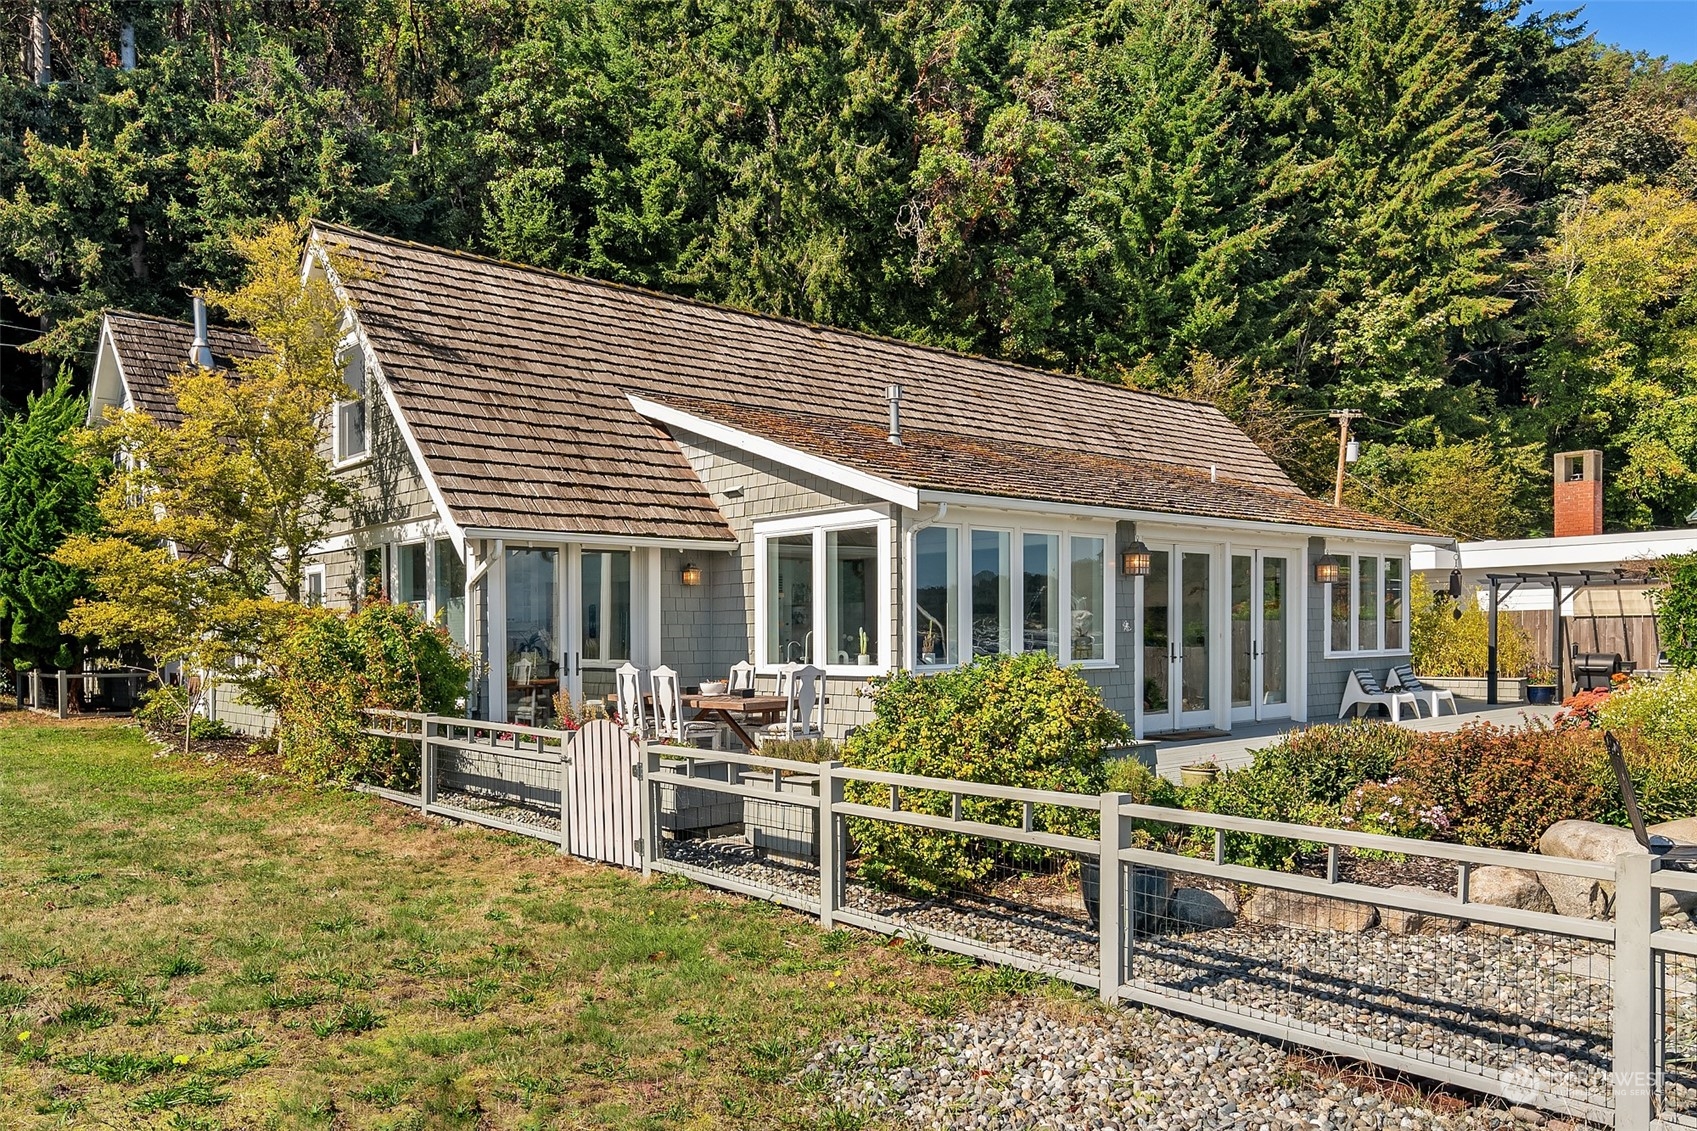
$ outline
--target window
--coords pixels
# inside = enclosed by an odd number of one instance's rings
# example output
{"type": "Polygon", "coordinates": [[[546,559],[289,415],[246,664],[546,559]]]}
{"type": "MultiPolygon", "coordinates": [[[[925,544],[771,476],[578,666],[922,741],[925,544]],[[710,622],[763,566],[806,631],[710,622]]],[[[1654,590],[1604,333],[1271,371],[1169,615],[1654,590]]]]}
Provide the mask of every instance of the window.
{"type": "Polygon", "coordinates": [[[518,721],[534,721],[538,716],[537,699],[556,687],[560,668],[557,623],[557,551],[552,549],[510,548],[505,551],[507,719],[518,721]]]}
{"type": "Polygon", "coordinates": [[[396,546],[397,574],[395,593],[397,602],[407,604],[418,610],[421,615],[426,615],[429,595],[428,576],[428,546],[424,541],[396,546]]]}
{"type": "Polygon", "coordinates": [[[1060,615],[1059,536],[1047,534],[1025,534],[1022,541],[1023,561],[1022,575],[1023,651],[1047,650],[1053,656],[1060,657],[1060,615]]]}
{"type": "Polygon", "coordinates": [[[1074,662],[1099,661],[1105,658],[1107,639],[1112,627],[1105,618],[1104,583],[1106,567],[1105,539],[1075,536],[1069,540],[1071,549],[1071,658],[1074,662]]]}
{"type": "Polygon", "coordinates": [[[999,531],[971,530],[971,595],[972,655],[977,656],[1002,654],[1013,651],[1009,636],[1011,592],[1012,588],[1010,534],[999,531]]]}
{"type": "Polygon", "coordinates": [[[302,599],[306,606],[315,608],[324,606],[326,573],[324,567],[312,567],[305,571],[303,577],[302,599]]]}
{"type": "Polygon", "coordinates": [[[932,526],[915,533],[914,564],[915,615],[913,619],[914,655],[919,666],[930,666],[958,663],[959,564],[958,559],[958,532],[956,528],[932,526]]]}
{"type": "Polygon", "coordinates": [[[1339,572],[1337,581],[1329,586],[1327,643],[1330,654],[1406,651],[1407,638],[1405,588],[1407,569],[1405,560],[1399,557],[1354,555],[1337,557],[1339,572]]]}
{"type": "MultiPolygon", "coordinates": [[[[883,515],[869,510],[809,519],[784,519],[762,524],[755,533],[756,590],[759,594],[755,663],[768,670],[789,663],[813,663],[839,674],[870,673],[888,666],[891,628],[890,524],[883,515]]],[[[953,544],[928,543],[934,580],[947,589],[947,580],[938,575],[954,555],[953,544]]]]}
{"type": "Polygon", "coordinates": [[[581,554],[581,609],[584,662],[600,664],[619,664],[631,659],[632,614],[631,551],[585,551],[581,554]]]}
{"type": "Polygon", "coordinates": [[[439,540],[434,543],[435,571],[435,617],[447,630],[452,640],[463,647],[467,645],[465,599],[466,573],[463,561],[455,551],[451,541],[439,540]]]}
{"type": "Polygon", "coordinates": [[[365,360],[363,351],[357,344],[350,342],[344,345],[348,356],[342,379],[348,390],[348,399],[337,402],[334,412],[334,436],[336,462],[346,462],[365,456],[368,451],[366,399],[365,360]]]}
{"type": "Polygon", "coordinates": [[[912,544],[912,663],[917,667],[949,666],[975,656],[1046,650],[1061,663],[1113,663],[1113,594],[1106,535],[934,525],[916,532],[912,544]]]}
{"type": "Polygon", "coordinates": [[[384,581],[385,569],[383,548],[377,547],[363,551],[360,593],[364,599],[381,599],[384,595],[384,581]]]}
{"type": "Polygon", "coordinates": [[[826,663],[865,667],[878,664],[880,651],[877,590],[878,582],[878,533],[876,529],[864,527],[826,532],[826,571],[829,587],[826,606],[826,663]]]}

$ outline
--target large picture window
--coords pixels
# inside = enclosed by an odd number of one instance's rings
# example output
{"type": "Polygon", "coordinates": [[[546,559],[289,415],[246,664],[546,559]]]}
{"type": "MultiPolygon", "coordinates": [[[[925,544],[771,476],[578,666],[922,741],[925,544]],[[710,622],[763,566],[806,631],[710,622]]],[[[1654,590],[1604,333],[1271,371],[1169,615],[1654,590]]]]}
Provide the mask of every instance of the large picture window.
{"type": "Polygon", "coordinates": [[[913,537],[912,662],[919,668],[952,666],[970,657],[1045,650],[1062,663],[1113,663],[1112,580],[1109,573],[1108,538],[1104,535],[962,525],[929,525],[913,537]]]}
{"type": "MultiPolygon", "coordinates": [[[[890,535],[888,521],[874,511],[777,521],[758,526],[755,533],[758,604],[755,663],[768,671],[787,663],[818,664],[834,674],[869,674],[887,668],[892,622],[890,606],[890,535]]],[[[955,555],[955,545],[927,543],[934,583],[955,555]]],[[[931,597],[932,605],[941,605],[947,598],[931,597]]]]}
{"type": "Polygon", "coordinates": [[[1369,555],[1337,556],[1338,579],[1329,585],[1326,606],[1328,610],[1327,644],[1329,654],[1344,654],[1406,651],[1407,630],[1404,591],[1407,570],[1404,558],[1369,555]]]}

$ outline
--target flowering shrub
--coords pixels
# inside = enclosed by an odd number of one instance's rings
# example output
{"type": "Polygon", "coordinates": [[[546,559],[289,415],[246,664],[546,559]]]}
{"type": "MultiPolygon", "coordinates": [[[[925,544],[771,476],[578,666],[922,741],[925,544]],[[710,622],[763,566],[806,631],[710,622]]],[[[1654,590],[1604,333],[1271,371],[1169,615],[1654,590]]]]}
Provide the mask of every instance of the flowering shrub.
{"type": "Polygon", "coordinates": [[[425,623],[409,606],[374,601],[350,615],[327,610],[316,611],[284,642],[279,669],[279,741],[286,769],[310,781],[347,783],[362,781],[397,788],[416,786],[417,747],[360,733],[362,710],[378,708],[448,714],[465,690],[470,666],[443,628],[425,623]]]}
{"type": "Polygon", "coordinates": [[[1421,783],[1393,775],[1383,782],[1370,782],[1359,786],[1344,799],[1339,812],[1339,824],[1343,827],[1365,832],[1415,839],[1444,839],[1451,829],[1450,820],[1442,805],[1436,802],[1421,783]]]}
{"type": "MultiPolygon", "coordinates": [[[[1077,670],[1058,667],[1046,652],[981,658],[952,672],[921,676],[903,671],[872,681],[873,719],[844,741],[840,755],[847,765],[900,773],[1095,795],[1106,789],[1102,746],[1128,737],[1129,727],[1077,670]]],[[[1024,861],[1030,853],[1008,845],[1002,855],[986,851],[984,841],[880,821],[849,819],[864,878],[881,885],[930,892],[971,887],[989,877],[999,863],[1024,861]]],[[[1074,808],[1037,806],[1034,827],[1048,831],[1094,837],[1098,817],[1074,808]]],[[[1022,813],[1019,802],[965,797],[962,814],[969,820],[1018,827],[1022,813]]],[[[903,810],[944,816],[951,812],[950,794],[904,789],[903,810]]],[[[846,792],[849,801],[888,805],[887,786],[849,782],[846,792]]]]}
{"type": "Polygon", "coordinates": [[[1697,757],[1697,671],[1674,671],[1662,679],[1635,681],[1619,692],[1611,693],[1595,710],[1595,726],[1621,733],[1635,732],[1650,744],[1667,747],[1691,757],[1697,757]]]}
{"type": "Polygon", "coordinates": [[[1592,689],[1575,694],[1564,701],[1554,720],[1554,725],[1559,729],[1588,729],[1596,726],[1598,709],[1608,698],[1611,692],[1603,689],[1592,689]]]}
{"type": "Polygon", "coordinates": [[[1399,762],[1398,772],[1419,787],[1446,815],[1454,839],[1473,845],[1524,850],[1532,848],[1547,826],[1564,819],[1601,820],[1608,800],[1597,768],[1603,755],[1600,734],[1584,729],[1559,729],[1538,722],[1519,728],[1501,728],[1485,723],[1470,723],[1454,733],[1423,735],[1399,762]]]}

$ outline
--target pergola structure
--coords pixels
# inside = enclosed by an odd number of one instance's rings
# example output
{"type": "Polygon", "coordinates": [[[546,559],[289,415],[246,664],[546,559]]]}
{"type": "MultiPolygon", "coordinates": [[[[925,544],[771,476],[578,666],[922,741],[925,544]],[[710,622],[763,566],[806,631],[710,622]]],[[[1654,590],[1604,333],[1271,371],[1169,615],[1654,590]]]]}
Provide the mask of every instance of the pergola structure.
{"type": "Polygon", "coordinates": [[[1651,582],[1648,572],[1618,568],[1611,570],[1589,570],[1485,574],[1489,587],[1487,653],[1487,703],[1493,705],[1498,704],[1498,621],[1500,601],[1524,585],[1548,585],[1552,592],[1551,661],[1555,671],[1557,700],[1565,699],[1565,647],[1562,608],[1564,597],[1583,589],[1598,587],[1643,587],[1651,582]]]}

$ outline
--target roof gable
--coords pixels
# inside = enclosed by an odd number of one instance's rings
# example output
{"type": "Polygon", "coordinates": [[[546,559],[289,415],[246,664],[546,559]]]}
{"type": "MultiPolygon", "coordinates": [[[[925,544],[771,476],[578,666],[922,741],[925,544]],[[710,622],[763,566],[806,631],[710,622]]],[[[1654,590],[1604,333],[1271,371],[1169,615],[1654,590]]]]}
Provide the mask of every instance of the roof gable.
{"type": "MultiPolygon", "coordinates": [[[[164,425],[180,423],[180,416],[169,380],[188,365],[195,332],[191,323],[115,309],[105,314],[100,340],[101,357],[97,358],[94,393],[90,406],[91,422],[98,420],[98,410],[106,404],[123,405],[122,392],[127,392],[130,405],[145,412],[164,425]],[[121,382],[121,389],[106,384],[114,378],[121,382]]],[[[246,331],[212,324],[207,331],[216,367],[230,369],[241,359],[260,356],[267,347],[246,331]]]]}

